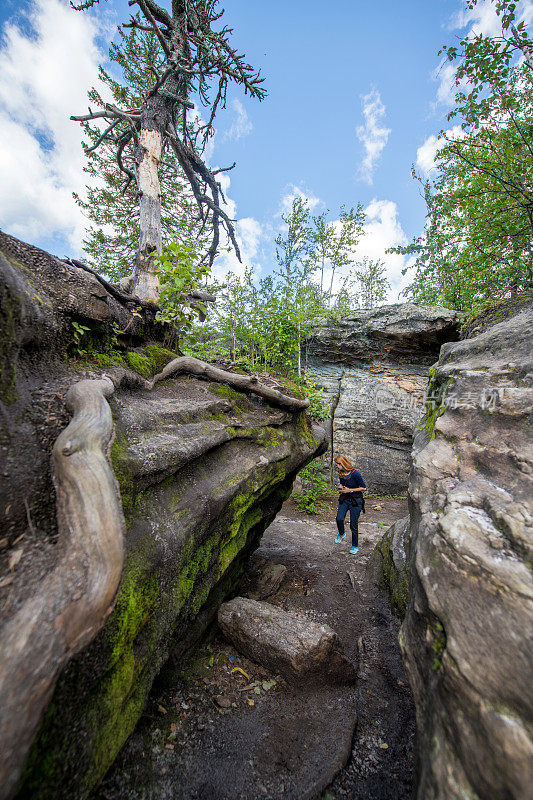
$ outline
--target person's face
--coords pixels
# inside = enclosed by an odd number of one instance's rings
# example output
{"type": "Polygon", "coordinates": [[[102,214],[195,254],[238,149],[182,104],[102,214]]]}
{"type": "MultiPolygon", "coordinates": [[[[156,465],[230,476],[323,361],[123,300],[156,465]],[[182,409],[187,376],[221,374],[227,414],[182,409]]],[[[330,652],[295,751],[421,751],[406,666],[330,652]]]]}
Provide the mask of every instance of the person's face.
{"type": "Polygon", "coordinates": [[[339,473],[342,471],[342,468],[340,464],[336,462],[335,461],[336,467],[339,473]]]}

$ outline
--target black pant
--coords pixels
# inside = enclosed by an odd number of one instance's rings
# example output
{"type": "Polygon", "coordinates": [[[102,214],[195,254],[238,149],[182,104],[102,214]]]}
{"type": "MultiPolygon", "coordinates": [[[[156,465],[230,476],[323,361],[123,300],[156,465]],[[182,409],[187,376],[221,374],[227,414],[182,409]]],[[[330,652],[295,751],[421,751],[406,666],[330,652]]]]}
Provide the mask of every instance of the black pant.
{"type": "Polygon", "coordinates": [[[350,513],[350,527],[352,535],[352,546],[357,547],[358,545],[358,520],[362,507],[362,499],[359,498],[354,501],[347,499],[343,499],[339,504],[336,519],[338,530],[340,535],[344,535],[344,519],[349,509],[350,513]]]}

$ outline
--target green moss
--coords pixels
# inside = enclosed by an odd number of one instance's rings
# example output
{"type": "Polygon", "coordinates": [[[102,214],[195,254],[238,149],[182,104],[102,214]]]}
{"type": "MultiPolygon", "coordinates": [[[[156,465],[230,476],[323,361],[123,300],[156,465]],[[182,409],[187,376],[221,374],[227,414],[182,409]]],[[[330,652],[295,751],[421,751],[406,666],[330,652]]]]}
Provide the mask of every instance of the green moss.
{"type": "Polygon", "coordinates": [[[18,352],[19,348],[17,337],[17,326],[19,322],[21,310],[21,300],[13,293],[9,292],[5,287],[0,306],[2,321],[0,336],[0,399],[7,404],[13,403],[17,398],[16,384],[18,352]]]}
{"type": "Polygon", "coordinates": [[[209,386],[210,391],[216,394],[232,400],[241,401],[243,400],[243,394],[238,392],[227,384],[223,383],[214,383],[209,386]]]}
{"type": "Polygon", "coordinates": [[[496,303],[488,304],[463,320],[460,330],[460,339],[468,338],[473,335],[478,335],[486,330],[491,326],[501,322],[517,314],[533,302],[533,289],[528,289],[515,298],[511,299],[501,300],[496,303]]]}
{"type": "Polygon", "coordinates": [[[127,445],[126,440],[121,438],[117,435],[114,440],[111,449],[110,454],[113,470],[119,486],[124,514],[127,522],[136,501],[136,490],[132,476],[128,471],[125,463],[126,459],[127,445]]]}
{"type": "Polygon", "coordinates": [[[149,358],[152,363],[153,374],[160,373],[166,364],[167,364],[178,356],[178,354],[174,352],[156,344],[152,344],[144,346],[144,352],[147,358],[149,358]]]}
{"type": "MultiPolygon", "coordinates": [[[[85,797],[105,773],[137,723],[152,683],[168,654],[171,630],[178,639],[184,630],[201,632],[208,618],[199,613],[206,604],[217,605],[233,590],[242,571],[240,553],[258,533],[257,527],[266,525],[260,503],[264,497],[273,495],[281,502],[290,490],[283,461],[269,465],[258,486],[256,478],[240,476],[245,484],[226,507],[222,516],[205,532],[194,531],[184,544],[179,564],[170,564],[161,575],[156,537],[146,531],[142,539],[137,539],[137,549],[129,553],[116,605],[105,627],[81,658],[73,661],[62,678],[32,751],[19,797],[38,800],[70,796],[85,797]]],[[[127,469],[127,441],[119,432],[112,449],[113,465],[122,491],[124,508],[142,523],[149,502],[156,503],[157,495],[150,497],[151,490],[137,491],[127,469]]],[[[172,478],[165,481],[165,493],[172,495],[172,478]]]]}
{"type": "Polygon", "coordinates": [[[406,613],[409,595],[409,578],[407,570],[398,571],[394,563],[392,551],[392,533],[389,529],[384,535],[376,547],[376,549],[381,557],[381,568],[382,574],[390,594],[391,610],[399,617],[403,619],[406,613]]]}
{"type": "Polygon", "coordinates": [[[435,672],[440,669],[442,662],[442,658],[445,648],[446,648],[447,638],[444,628],[441,622],[438,620],[431,625],[431,630],[433,635],[432,650],[434,654],[432,669],[435,672]]]}
{"type": "Polygon", "coordinates": [[[124,356],[127,363],[132,369],[143,377],[148,378],[152,375],[153,369],[153,363],[151,359],[145,356],[135,352],[129,352],[124,356]]]}
{"type": "Polygon", "coordinates": [[[421,424],[425,427],[428,433],[431,442],[435,437],[435,425],[437,420],[446,410],[445,399],[446,391],[453,379],[442,376],[435,376],[435,371],[430,378],[427,395],[429,399],[426,402],[426,413],[421,424]]]}
{"type": "Polygon", "coordinates": [[[143,647],[135,648],[135,641],[151,624],[160,602],[160,593],[157,578],[148,572],[141,561],[132,558],[127,564],[115,607],[100,639],[99,645],[100,657],[106,659],[107,667],[86,694],[78,676],[75,663],[70,665],[65,676],[66,693],[69,701],[65,707],[61,695],[55,696],[46,713],[38,735],[33,743],[17,794],[18,800],[47,800],[57,796],[57,787],[62,785],[65,779],[65,769],[76,770],[75,779],[78,784],[76,796],[85,797],[112,764],[124,742],[133,730],[141,714],[157,665],[153,654],[158,635],[158,626],[153,623],[143,639],[143,647]],[[76,726],[82,719],[85,741],[82,743],[64,736],[63,725],[76,726]],[[79,764],[77,749],[81,746],[86,759],[79,764]]]}
{"type": "Polygon", "coordinates": [[[296,425],[297,429],[303,437],[309,446],[314,449],[317,447],[317,441],[315,438],[309,425],[309,419],[307,414],[305,410],[299,413],[297,418],[296,425]]]}

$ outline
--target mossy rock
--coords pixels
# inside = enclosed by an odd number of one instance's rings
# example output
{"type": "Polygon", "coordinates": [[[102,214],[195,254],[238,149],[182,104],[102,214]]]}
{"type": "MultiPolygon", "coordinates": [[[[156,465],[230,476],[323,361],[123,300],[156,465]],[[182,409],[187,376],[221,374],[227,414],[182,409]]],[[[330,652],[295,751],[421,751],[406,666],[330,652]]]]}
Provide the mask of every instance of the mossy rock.
{"type": "Polygon", "coordinates": [[[367,569],[377,583],[387,589],[389,593],[392,611],[403,620],[406,613],[409,596],[409,580],[407,542],[409,523],[408,517],[394,523],[385,533],[376,546],[369,560],[367,569]]]}

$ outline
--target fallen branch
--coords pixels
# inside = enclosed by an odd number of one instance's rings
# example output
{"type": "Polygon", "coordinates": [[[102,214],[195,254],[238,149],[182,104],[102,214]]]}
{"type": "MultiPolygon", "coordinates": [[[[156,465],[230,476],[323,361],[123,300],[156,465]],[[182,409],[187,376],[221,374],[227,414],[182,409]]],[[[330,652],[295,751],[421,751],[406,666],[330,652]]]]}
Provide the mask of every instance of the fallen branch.
{"type": "Polygon", "coordinates": [[[2,745],[0,756],[0,800],[12,796],[45,707],[50,699],[60,672],[69,659],[89,643],[103,626],[113,607],[120,582],[124,558],[123,544],[125,525],[117,483],[107,455],[114,431],[111,411],[106,399],[114,392],[114,386],[108,378],[97,380],[83,380],[69,389],[66,399],[67,408],[73,413],[73,419],[57,439],[52,456],[54,481],[57,495],[57,517],[60,540],[59,558],[51,573],[46,576],[11,618],[4,625],[0,635],[0,738],[2,745]]]}
{"type": "Polygon", "coordinates": [[[146,381],[146,388],[151,389],[159,382],[173,375],[187,373],[210,380],[227,384],[238,391],[251,392],[269,401],[271,404],[296,411],[308,408],[310,403],[309,398],[301,399],[292,397],[270,387],[260,383],[256,377],[237,374],[222,370],[198,359],[191,357],[183,356],[175,359],[168,363],[161,372],[150,381],[146,381]]]}

